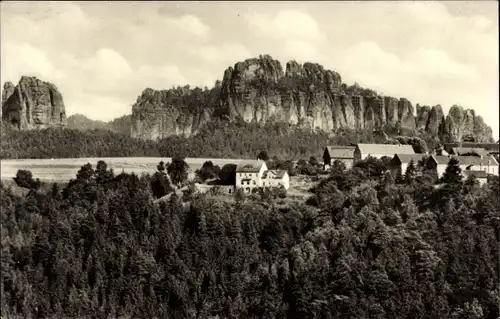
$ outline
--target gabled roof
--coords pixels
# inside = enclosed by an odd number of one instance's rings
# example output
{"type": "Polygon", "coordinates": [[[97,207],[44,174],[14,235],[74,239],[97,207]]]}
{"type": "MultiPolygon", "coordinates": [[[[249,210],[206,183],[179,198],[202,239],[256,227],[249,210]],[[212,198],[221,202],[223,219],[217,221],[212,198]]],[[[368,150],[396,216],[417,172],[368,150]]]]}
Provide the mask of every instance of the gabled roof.
{"type": "Polygon", "coordinates": [[[459,164],[460,166],[465,165],[470,166],[468,165],[485,166],[497,166],[499,165],[495,158],[491,156],[483,156],[483,158],[472,156],[439,156],[433,155],[434,160],[439,164],[442,164],[447,165],[450,159],[452,158],[456,158],[459,160],[459,164]]]}
{"type": "Polygon", "coordinates": [[[462,172],[464,176],[469,177],[469,176],[473,176],[479,179],[480,178],[487,178],[488,176],[487,172],[478,170],[463,170],[462,172]]]}
{"type": "Polygon", "coordinates": [[[326,146],[325,150],[328,151],[329,156],[332,158],[338,158],[353,159],[354,157],[354,152],[356,148],[355,146],[326,146]]]}
{"type": "Polygon", "coordinates": [[[409,163],[413,160],[416,166],[418,162],[428,155],[424,154],[395,154],[394,158],[398,158],[401,163],[409,163]]]}
{"type": "Polygon", "coordinates": [[[282,179],[287,173],[287,171],[285,170],[268,170],[263,173],[262,179],[282,179]]]}
{"type": "Polygon", "coordinates": [[[248,161],[241,162],[237,165],[236,170],[236,172],[247,173],[258,173],[265,162],[257,160],[250,160],[248,161]]]}
{"type": "Polygon", "coordinates": [[[453,147],[451,150],[454,155],[459,155],[470,153],[474,153],[480,156],[483,155],[488,155],[488,152],[483,148],[478,148],[460,147],[453,147]]]}
{"type": "Polygon", "coordinates": [[[399,145],[389,144],[358,144],[357,146],[362,154],[386,154],[392,158],[395,154],[415,154],[412,145],[405,145],[397,144],[399,145]]]}
{"type": "Polygon", "coordinates": [[[444,147],[447,151],[452,150],[450,149],[454,147],[475,148],[483,148],[489,152],[499,152],[500,144],[498,143],[483,143],[467,142],[463,142],[461,143],[446,143],[445,142],[444,147]]]}

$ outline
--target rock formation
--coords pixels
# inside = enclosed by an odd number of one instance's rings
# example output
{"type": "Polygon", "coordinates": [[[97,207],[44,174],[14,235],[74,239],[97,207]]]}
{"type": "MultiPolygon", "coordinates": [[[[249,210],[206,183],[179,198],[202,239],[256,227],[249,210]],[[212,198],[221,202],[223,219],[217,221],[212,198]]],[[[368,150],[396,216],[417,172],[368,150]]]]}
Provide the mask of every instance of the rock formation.
{"type": "Polygon", "coordinates": [[[39,80],[35,77],[29,77],[23,76],[16,87],[9,81],[4,84],[2,95],[2,119],[12,124],[20,129],[25,129],[44,128],[54,126],[66,126],[66,118],[64,102],[61,94],[53,84],[39,80]]]}
{"type": "Polygon", "coordinates": [[[220,90],[217,86],[210,90],[202,90],[198,88],[193,90],[187,87],[168,90],[157,91],[150,88],[145,89],[138,98],[132,109],[132,136],[144,139],[152,139],[163,138],[172,135],[181,135],[188,136],[197,132],[202,125],[211,119],[220,90]]]}
{"type": "Polygon", "coordinates": [[[300,64],[295,61],[287,62],[284,71],[280,62],[267,55],[258,57],[240,62],[224,71],[222,83],[211,90],[201,91],[180,88],[166,91],[155,91],[147,88],[133,106],[133,136],[150,139],[177,134],[189,135],[194,133],[206,122],[218,117],[261,123],[276,121],[334,132],[340,129],[358,130],[363,129],[384,130],[388,126],[405,133],[418,132],[451,139],[460,139],[464,136],[474,135],[478,141],[489,140],[492,132],[473,111],[454,106],[446,119],[440,105],[432,107],[416,105],[416,113],[410,101],[405,98],[382,96],[371,90],[363,88],[356,84],[351,86],[344,85],[338,72],[324,69],[321,65],[313,63],[300,64]]]}

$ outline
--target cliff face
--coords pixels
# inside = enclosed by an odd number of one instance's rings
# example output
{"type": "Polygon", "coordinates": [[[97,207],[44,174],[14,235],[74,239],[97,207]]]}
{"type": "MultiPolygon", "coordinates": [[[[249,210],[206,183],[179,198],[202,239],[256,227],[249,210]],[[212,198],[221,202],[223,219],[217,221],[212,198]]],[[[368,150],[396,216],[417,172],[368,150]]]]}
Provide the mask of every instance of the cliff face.
{"type": "Polygon", "coordinates": [[[472,134],[478,141],[489,140],[492,132],[472,110],[452,109],[446,118],[440,106],[429,107],[416,105],[416,114],[411,102],[406,99],[380,95],[371,90],[362,88],[358,85],[348,86],[342,83],[341,76],[336,72],[324,69],[320,64],[306,63],[301,65],[294,61],[288,62],[284,71],[280,62],[266,55],[239,62],[225,71],[221,85],[209,91],[210,98],[203,98],[201,104],[188,106],[184,99],[191,99],[194,90],[184,90],[177,100],[165,97],[172,94],[172,90],[162,91],[145,90],[133,108],[133,136],[149,139],[177,134],[189,135],[196,132],[200,125],[215,117],[238,118],[246,122],[264,123],[271,121],[279,121],[326,131],[335,131],[339,129],[363,130],[383,130],[390,127],[401,132],[419,132],[452,139],[459,139],[472,134]]]}
{"type": "Polygon", "coordinates": [[[211,119],[214,108],[214,103],[218,102],[218,97],[220,89],[216,87],[210,90],[202,90],[198,88],[192,90],[188,87],[158,91],[148,88],[143,91],[133,106],[132,113],[132,123],[131,136],[144,139],[152,139],[163,138],[172,135],[181,135],[188,136],[197,132],[202,125],[211,119]]]}
{"type": "Polygon", "coordinates": [[[9,122],[20,129],[26,129],[43,128],[53,126],[66,126],[66,116],[64,102],[61,94],[53,84],[39,80],[35,77],[27,77],[23,76],[16,87],[10,82],[5,82],[2,94],[2,119],[9,122]]]}

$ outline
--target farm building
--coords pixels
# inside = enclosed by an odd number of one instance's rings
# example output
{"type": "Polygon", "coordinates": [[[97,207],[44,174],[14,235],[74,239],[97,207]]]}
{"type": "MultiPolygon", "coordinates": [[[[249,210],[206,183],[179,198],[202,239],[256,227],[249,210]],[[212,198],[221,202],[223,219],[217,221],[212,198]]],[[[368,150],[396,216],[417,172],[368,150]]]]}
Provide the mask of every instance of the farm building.
{"type": "Polygon", "coordinates": [[[474,156],[438,156],[432,155],[427,162],[427,167],[436,171],[438,177],[442,177],[451,158],[457,158],[459,161],[459,165],[462,171],[467,170],[478,170],[486,172],[487,174],[491,174],[498,175],[498,169],[499,165],[495,158],[491,156],[476,157],[474,156]]]}
{"type": "Polygon", "coordinates": [[[479,148],[459,147],[452,147],[451,150],[450,155],[463,156],[474,156],[473,154],[480,157],[485,156],[489,154],[484,148],[479,148]]]}
{"type": "Polygon", "coordinates": [[[243,163],[237,166],[235,171],[236,179],[235,188],[243,188],[246,192],[250,192],[254,188],[262,186],[261,182],[263,173],[268,170],[266,163],[263,161],[258,160],[250,162],[246,163],[243,163]]]}
{"type": "Polygon", "coordinates": [[[466,171],[462,171],[462,175],[466,178],[473,176],[474,176],[481,186],[483,186],[486,182],[487,184],[487,178],[488,174],[484,171],[476,170],[464,170],[466,171]]]}
{"type": "Polygon", "coordinates": [[[404,175],[408,166],[413,159],[413,161],[415,166],[417,166],[419,162],[427,156],[429,156],[425,154],[395,154],[390,163],[390,167],[391,173],[395,176],[398,174],[404,175]]]}
{"type": "Polygon", "coordinates": [[[336,159],[342,162],[346,165],[347,169],[351,168],[353,166],[354,158],[354,152],[356,148],[355,146],[326,146],[323,154],[324,166],[324,170],[328,170],[336,159]]]}
{"type": "Polygon", "coordinates": [[[498,154],[499,152],[500,144],[498,143],[483,143],[467,142],[463,142],[461,143],[445,143],[444,145],[444,149],[449,153],[451,153],[452,149],[452,148],[456,147],[461,148],[482,148],[486,150],[489,154],[498,154]]]}
{"type": "Polygon", "coordinates": [[[287,190],[288,190],[290,183],[290,178],[287,171],[285,170],[268,170],[263,173],[262,180],[262,186],[265,188],[269,187],[270,188],[282,186],[287,190]]]}
{"type": "Polygon", "coordinates": [[[289,189],[290,178],[287,171],[279,170],[268,170],[266,163],[263,161],[254,161],[238,165],[236,169],[236,177],[235,188],[242,188],[247,193],[251,192],[254,188],[269,187],[269,188],[282,186],[286,189],[289,189]]]}
{"type": "Polygon", "coordinates": [[[406,154],[411,155],[415,154],[412,145],[404,145],[382,144],[358,144],[355,149],[354,154],[354,160],[356,161],[365,159],[369,157],[372,157],[380,159],[383,157],[388,157],[393,158],[395,154],[406,154]]]}

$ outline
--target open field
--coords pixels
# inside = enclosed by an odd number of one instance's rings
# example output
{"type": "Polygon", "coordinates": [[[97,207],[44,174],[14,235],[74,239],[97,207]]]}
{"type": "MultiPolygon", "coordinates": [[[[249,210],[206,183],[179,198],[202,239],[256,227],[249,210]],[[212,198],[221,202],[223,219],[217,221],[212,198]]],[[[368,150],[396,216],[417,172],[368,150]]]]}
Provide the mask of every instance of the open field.
{"type": "MultiPolygon", "coordinates": [[[[4,180],[14,178],[18,169],[24,169],[30,170],[35,178],[39,178],[42,181],[54,181],[63,182],[75,177],[79,169],[85,164],[90,163],[94,168],[99,160],[105,161],[109,168],[113,168],[116,173],[124,172],[129,173],[133,172],[137,174],[148,173],[155,173],[156,167],[160,161],[169,162],[172,158],[138,157],[132,157],[130,158],[76,158],[54,159],[29,159],[1,160],[1,179],[4,180]]],[[[238,164],[248,162],[248,159],[185,158],[186,161],[190,168],[191,173],[200,168],[205,161],[211,161],[216,165],[222,166],[226,164],[238,164]]]]}

